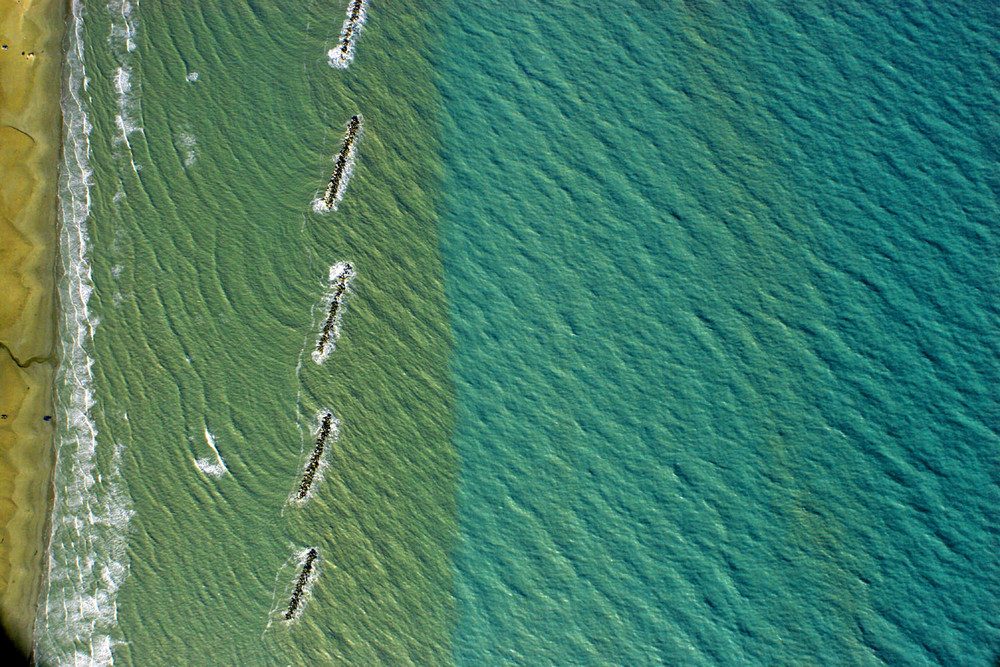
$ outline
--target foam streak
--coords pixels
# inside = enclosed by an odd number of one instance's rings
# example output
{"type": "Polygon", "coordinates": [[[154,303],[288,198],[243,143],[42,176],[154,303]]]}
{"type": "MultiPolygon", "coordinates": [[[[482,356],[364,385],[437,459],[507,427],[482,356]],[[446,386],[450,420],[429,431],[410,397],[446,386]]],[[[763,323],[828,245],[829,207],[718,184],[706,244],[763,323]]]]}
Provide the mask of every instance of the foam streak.
{"type": "MultiPolygon", "coordinates": [[[[130,65],[132,52],[137,48],[137,29],[135,20],[132,18],[133,6],[128,0],[115,0],[108,5],[108,9],[120,13],[121,22],[113,18],[109,40],[112,50],[121,52],[121,64],[115,71],[113,78],[118,112],[115,117],[115,122],[121,134],[119,141],[125,144],[133,171],[138,174],[139,169],[134,160],[132,145],[128,137],[135,132],[142,132],[140,104],[137,97],[138,91],[133,92],[132,69],[130,65]],[[122,54],[121,46],[125,46],[122,54]]],[[[137,0],[135,6],[139,4],[137,0]]]]}

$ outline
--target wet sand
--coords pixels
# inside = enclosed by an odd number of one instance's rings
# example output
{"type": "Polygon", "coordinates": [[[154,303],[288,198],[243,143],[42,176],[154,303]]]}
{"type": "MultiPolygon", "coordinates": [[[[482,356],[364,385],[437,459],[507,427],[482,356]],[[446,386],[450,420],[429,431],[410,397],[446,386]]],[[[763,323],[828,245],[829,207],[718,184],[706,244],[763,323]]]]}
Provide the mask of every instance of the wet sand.
{"type": "Polygon", "coordinates": [[[55,372],[57,211],[57,168],[61,137],[60,88],[61,42],[65,24],[65,0],[0,0],[0,101],[0,624],[23,651],[29,651],[35,613],[44,574],[53,458],[54,420],[45,420],[51,413],[55,372]]]}

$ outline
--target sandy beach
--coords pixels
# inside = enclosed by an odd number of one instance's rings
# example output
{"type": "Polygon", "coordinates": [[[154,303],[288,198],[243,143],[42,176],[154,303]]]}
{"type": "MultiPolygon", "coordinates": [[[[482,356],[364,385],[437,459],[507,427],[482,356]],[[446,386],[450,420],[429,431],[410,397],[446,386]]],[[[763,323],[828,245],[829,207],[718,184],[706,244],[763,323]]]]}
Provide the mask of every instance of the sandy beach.
{"type": "Polygon", "coordinates": [[[57,212],[57,169],[61,138],[60,89],[61,41],[64,29],[65,3],[61,0],[0,0],[0,211],[0,622],[13,640],[25,653],[30,649],[34,618],[44,572],[52,473],[54,424],[52,408],[55,368],[57,212]]]}

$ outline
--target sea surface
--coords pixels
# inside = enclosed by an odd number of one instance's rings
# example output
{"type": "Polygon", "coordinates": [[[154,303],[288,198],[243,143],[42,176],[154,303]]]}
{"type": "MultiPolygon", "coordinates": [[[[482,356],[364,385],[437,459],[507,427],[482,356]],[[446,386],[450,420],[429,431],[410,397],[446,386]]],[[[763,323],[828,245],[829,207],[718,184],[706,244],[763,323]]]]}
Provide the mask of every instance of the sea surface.
{"type": "Polygon", "coordinates": [[[341,0],[74,1],[67,39],[62,186],[62,370],[49,585],[35,628],[39,665],[991,665],[1000,655],[1000,172],[1000,14],[993,3],[637,0],[603,3],[372,0],[347,69],[330,66],[348,8],[341,0]],[[364,118],[349,179],[336,212],[317,210],[353,114],[364,118]],[[348,261],[354,270],[329,354],[318,365],[312,356],[332,299],[331,268],[348,261]],[[294,500],[326,411],[337,420],[305,503],[294,500]],[[320,554],[293,621],[284,618],[306,551],[320,554]]]}

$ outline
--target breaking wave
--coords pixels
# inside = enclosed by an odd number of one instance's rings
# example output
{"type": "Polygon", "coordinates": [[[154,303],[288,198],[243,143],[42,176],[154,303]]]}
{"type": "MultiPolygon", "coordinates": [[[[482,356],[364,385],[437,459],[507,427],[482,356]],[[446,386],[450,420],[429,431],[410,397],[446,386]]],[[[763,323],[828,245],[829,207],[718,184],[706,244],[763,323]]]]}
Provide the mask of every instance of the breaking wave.
{"type": "MultiPolygon", "coordinates": [[[[133,15],[133,4],[127,0],[115,0],[108,4],[108,10],[113,13],[109,41],[112,52],[120,61],[120,65],[114,71],[113,80],[117,110],[115,119],[120,135],[114,142],[126,146],[131,167],[137,174],[141,167],[135,163],[130,136],[135,133],[144,131],[141,124],[141,107],[137,91],[132,89],[137,87],[132,78],[133,71],[131,65],[132,53],[137,47],[137,22],[133,15]]],[[[138,7],[140,3],[136,0],[134,7],[138,7]]]]}
{"type": "Polygon", "coordinates": [[[217,448],[214,435],[206,428],[205,431],[205,438],[207,443],[214,453],[215,457],[214,463],[211,457],[200,458],[195,461],[195,466],[204,474],[214,477],[220,477],[229,471],[217,448]]]}
{"type": "Polygon", "coordinates": [[[93,287],[88,252],[89,241],[87,221],[90,211],[90,126],[82,99],[87,84],[84,64],[82,0],[72,0],[63,96],[64,141],[60,188],[60,246],[63,276],[60,285],[60,367],[57,390],[60,430],[57,436],[53,501],[46,590],[39,605],[34,641],[38,664],[113,665],[113,648],[122,640],[117,637],[117,593],[128,572],[127,533],[132,514],[130,497],[119,471],[123,445],[115,442],[109,459],[97,456],[102,448],[90,412],[95,402],[91,368],[94,360],[87,353],[97,322],[87,307],[93,287]]]}

